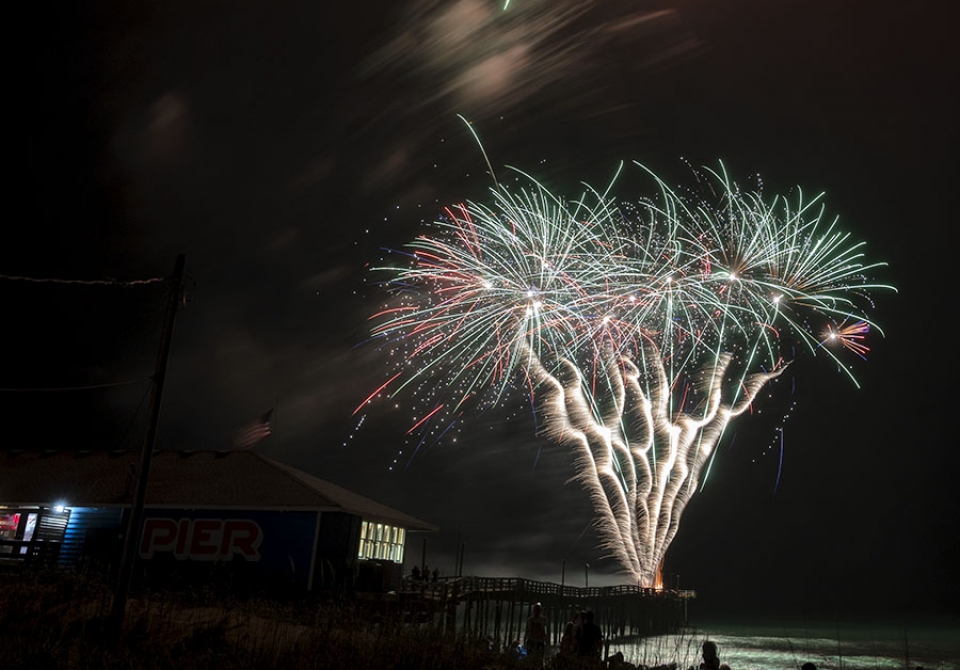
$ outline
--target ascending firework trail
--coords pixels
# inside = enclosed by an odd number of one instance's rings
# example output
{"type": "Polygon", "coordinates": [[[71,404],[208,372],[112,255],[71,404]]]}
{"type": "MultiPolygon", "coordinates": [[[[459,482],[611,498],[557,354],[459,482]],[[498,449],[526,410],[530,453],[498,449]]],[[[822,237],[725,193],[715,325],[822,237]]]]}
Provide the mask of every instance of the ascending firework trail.
{"type": "Polygon", "coordinates": [[[807,202],[800,191],[789,199],[741,191],[723,171],[703,171],[703,196],[682,195],[645,170],[658,189],[655,197],[626,205],[588,187],[578,199],[562,200],[526,174],[527,187],[494,186],[489,204],[470,202],[447,208],[426,234],[410,242],[403,266],[377,268],[389,272],[390,299],[375,316],[374,334],[393,362],[388,381],[371,396],[407,392],[422,401],[424,411],[415,428],[442,434],[467,406],[492,407],[515,392],[528,394],[550,438],[574,449],[578,478],[592,497],[604,546],[642,586],[656,586],[665,553],[729,422],[746,411],[762,388],[781,373],[798,352],[828,355],[853,379],[841,356],[850,351],[861,356],[868,350],[861,339],[874,325],[866,313],[870,290],[892,287],[871,283],[866,274],[883,264],[866,264],[859,244],[825,218],[819,196],[807,202]]]}

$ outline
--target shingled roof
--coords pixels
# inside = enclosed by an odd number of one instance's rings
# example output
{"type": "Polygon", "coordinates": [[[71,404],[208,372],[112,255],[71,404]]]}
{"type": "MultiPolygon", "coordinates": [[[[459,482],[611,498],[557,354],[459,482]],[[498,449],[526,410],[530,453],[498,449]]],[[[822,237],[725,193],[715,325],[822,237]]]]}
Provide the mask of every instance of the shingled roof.
{"type": "MultiPolygon", "coordinates": [[[[409,530],[438,531],[437,527],[367,498],[251,451],[157,451],[153,456],[145,505],[152,507],[256,509],[298,511],[343,512],[357,514],[365,520],[400,526],[409,530]]],[[[134,473],[141,454],[133,451],[0,451],[0,505],[48,505],[61,500],[78,507],[118,507],[131,505],[135,483],[134,473]]]]}

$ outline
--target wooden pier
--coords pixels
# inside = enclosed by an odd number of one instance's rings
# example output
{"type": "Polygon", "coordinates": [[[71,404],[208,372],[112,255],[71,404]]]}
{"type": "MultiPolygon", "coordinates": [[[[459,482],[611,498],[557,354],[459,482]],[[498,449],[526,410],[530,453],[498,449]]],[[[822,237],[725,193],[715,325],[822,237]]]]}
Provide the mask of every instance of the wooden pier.
{"type": "Polygon", "coordinates": [[[548,620],[551,644],[558,645],[565,625],[582,610],[592,609],[607,641],[631,637],[643,637],[674,632],[687,622],[687,602],[696,596],[695,592],[644,588],[629,585],[581,588],[519,578],[456,577],[431,581],[404,579],[396,599],[407,621],[436,626],[449,634],[458,634],[477,640],[488,638],[501,648],[513,640],[523,640],[527,618],[531,615],[533,604],[540,603],[548,620]]]}

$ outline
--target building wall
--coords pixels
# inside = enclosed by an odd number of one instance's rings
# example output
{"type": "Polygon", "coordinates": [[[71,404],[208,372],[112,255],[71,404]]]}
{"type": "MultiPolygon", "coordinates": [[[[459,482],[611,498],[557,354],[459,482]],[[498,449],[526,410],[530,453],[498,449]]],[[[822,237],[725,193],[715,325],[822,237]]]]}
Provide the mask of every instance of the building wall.
{"type": "Polygon", "coordinates": [[[123,509],[118,507],[110,508],[72,507],[68,525],[67,523],[59,558],[61,567],[73,569],[88,569],[111,575],[117,569],[122,548],[121,535],[122,531],[123,509]]]}
{"type": "MultiPolygon", "coordinates": [[[[338,589],[384,591],[399,587],[401,563],[387,560],[359,560],[362,520],[358,515],[340,512],[294,512],[254,510],[197,510],[166,508],[146,508],[133,572],[135,581],[152,589],[187,588],[200,584],[237,590],[288,589],[295,591],[338,589]]],[[[58,545],[60,567],[73,570],[89,570],[108,577],[117,575],[129,511],[124,508],[70,507],[62,513],[49,512],[53,521],[64,520],[57,537],[45,540],[58,545]]]]}
{"type": "Polygon", "coordinates": [[[317,525],[317,512],[297,512],[241,510],[188,510],[147,508],[144,514],[143,531],[138,549],[142,574],[148,585],[155,588],[169,588],[197,582],[233,588],[255,590],[260,588],[306,590],[310,583],[314,541],[317,525]]]}
{"type": "Polygon", "coordinates": [[[339,512],[324,512],[321,516],[317,547],[317,560],[314,579],[314,587],[321,589],[344,586],[352,587],[357,574],[360,539],[361,518],[356,515],[339,512]]]}

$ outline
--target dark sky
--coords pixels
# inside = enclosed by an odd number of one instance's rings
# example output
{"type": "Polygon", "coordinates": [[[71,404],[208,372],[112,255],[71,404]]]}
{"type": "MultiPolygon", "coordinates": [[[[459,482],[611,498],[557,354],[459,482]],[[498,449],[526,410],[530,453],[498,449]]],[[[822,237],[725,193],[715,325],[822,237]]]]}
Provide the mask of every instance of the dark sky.
{"type": "MultiPolygon", "coordinates": [[[[562,193],[582,181],[604,184],[620,160],[639,160],[669,178],[689,174],[685,166],[724,163],[738,177],[762,174],[766,190],[818,192],[872,259],[890,263],[879,277],[900,291],[878,295],[875,315],[887,337],[874,336],[868,362],[857,365],[858,389],[821,359],[798,362],[756,415],[733,424],[704,492],[694,498],[667,559],[667,572],[700,593],[698,611],[821,615],[958,611],[958,470],[949,283],[955,275],[958,88],[957,10],[939,1],[862,3],[833,0],[639,1],[512,0],[507,14],[492,0],[330,2],[107,2],[82,2],[24,23],[29,45],[16,63],[26,82],[11,135],[17,140],[0,275],[48,278],[140,280],[170,273],[177,253],[186,253],[189,301],[179,313],[164,398],[160,448],[225,449],[237,428],[275,406],[277,432],[257,447],[262,453],[433,522],[443,530],[427,538],[427,563],[450,575],[458,538],[466,544],[464,572],[532,577],[581,584],[589,562],[591,584],[616,583],[615,566],[597,550],[588,498],[574,483],[569,453],[535,436],[532,418],[480,415],[465,423],[457,440],[423,447],[412,460],[398,411],[371,411],[359,432],[351,412],[382,379],[382,358],[364,342],[378,297],[365,265],[414,236],[440,206],[483,195],[491,183],[476,143],[456,115],[471,119],[496,170],[519,165],[562,193]],[[769,447],[786,412],[782,475],[769,447]]],[[[164,304],[163,289],[2,281],[6,346],[0,388],[27,389],[133,382],[90,391],[4,391],[0,403],[8,447],[139,448],[164,304]]],[[[421,538],[408,544],[408,562],[420,560],[421,538]]]]}

